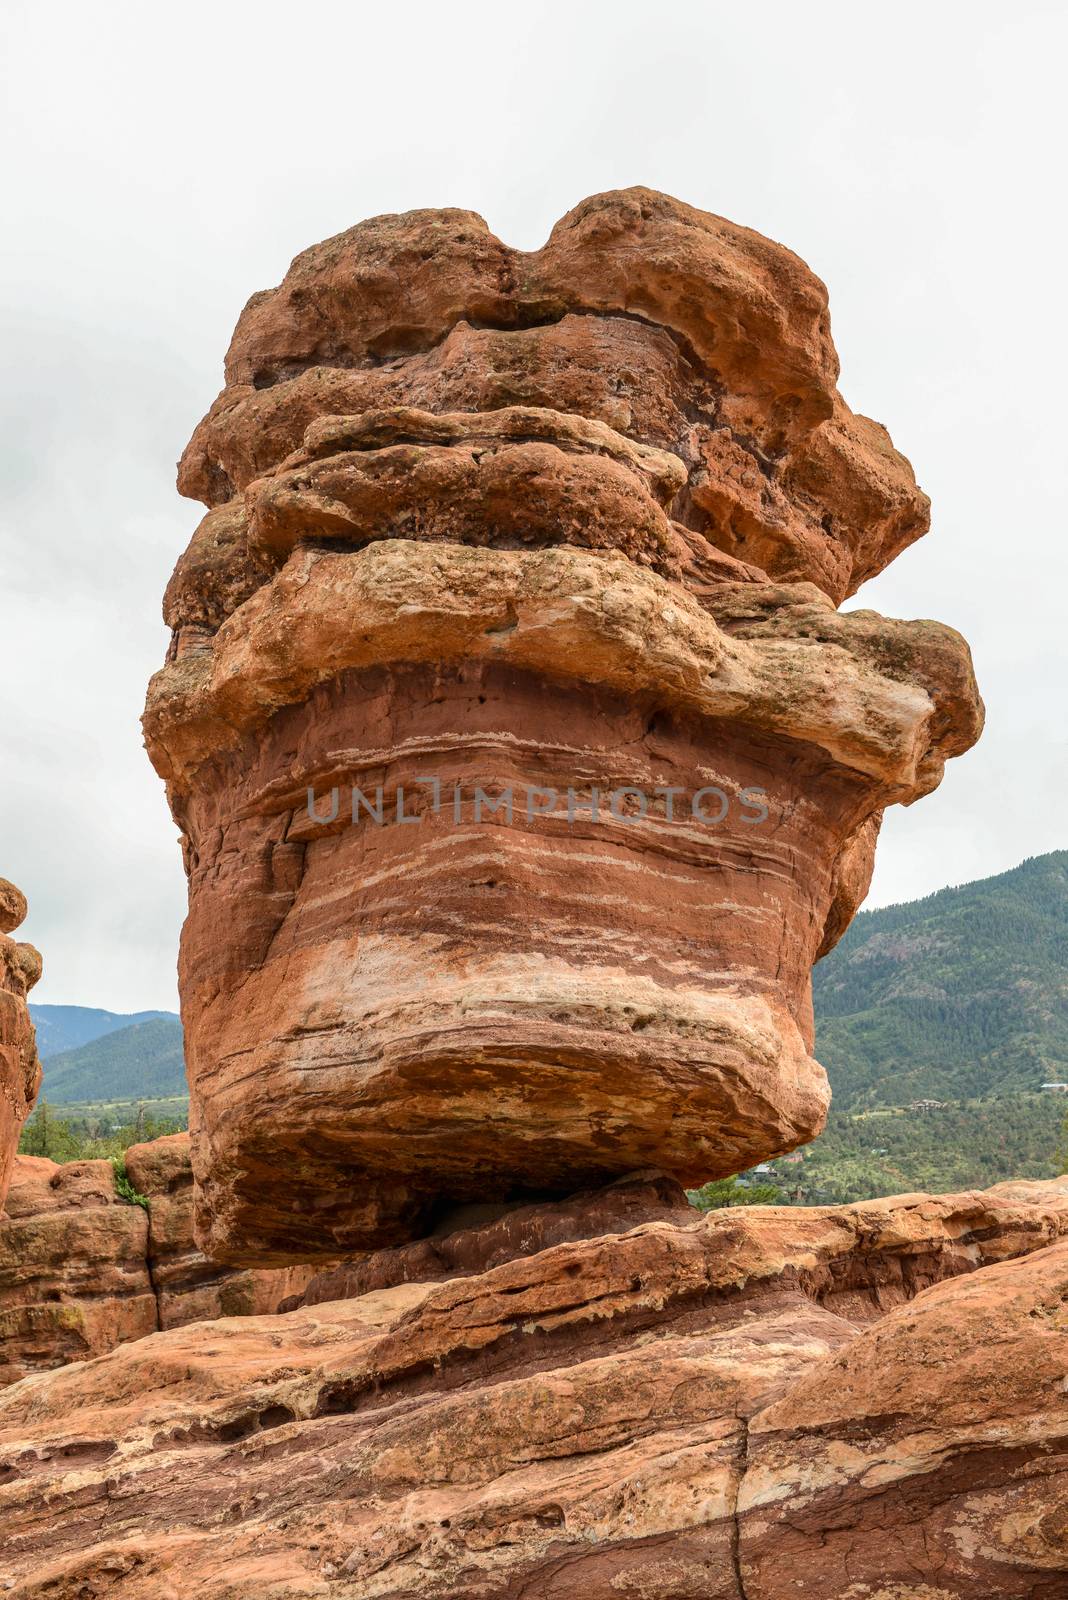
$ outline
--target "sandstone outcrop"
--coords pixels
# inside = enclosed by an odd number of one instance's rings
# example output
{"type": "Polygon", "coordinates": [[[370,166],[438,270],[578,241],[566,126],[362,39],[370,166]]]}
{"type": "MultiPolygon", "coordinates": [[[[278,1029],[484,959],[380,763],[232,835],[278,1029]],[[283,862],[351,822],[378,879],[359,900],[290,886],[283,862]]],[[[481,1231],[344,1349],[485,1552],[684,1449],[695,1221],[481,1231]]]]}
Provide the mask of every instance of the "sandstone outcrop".
{"type": "Polygon", "coordinates": [[[24,895],[6,879],[0,879],[0,1209],[6,1196],[21,1129],[34,1104],[41,1079],[41,1070],[36,1048],[35,1033],[26,1001],[28,993],[41,976],[42,964],[38,951],[29,943],[21,943],[9,937],[26,917],[27,905],[24,895]]]}
{"type": "Polygon", "coordinates": [[[748,230],[646,189],[592,196],[561,220],[540,252],[509,250],[472,212],[424,211],[372,219],[299,255],[279,289],[252,297],[238,325],[227,359],[227,388],[194,436],[181,465],[181,489],[212,506],[229,500],[303,444],[310,423],[398,406],[478,414],[521,405],[589,418],[680,459],[688,488],[679,522],[706,543],[779,578],[816,581],[838,602],[927,529],[929,504],[880,425],[852,414],[839,395],[825,288],[796,255],[748,230]]]}
{"type": "Polygon", "coordinates": [[[313,1275],[312,1269],[232,1270],[210,1263],[194,1246],[192,1227],[192,1182],[187,1135],[181,1134],[129,1148],[125,1168],[134,1188],[149,1200],[149,1209],[127,1201],[117,1192],[115,1168],[107,1159],[58,1164],[40,1157],[16,1156],[5,1212],[0,1216],[0,1387],[33,1373],[98,1356],[124,1342],[199,1319],[275,1311],[285,1298],[300,1295],[313,1275]]]}
{"type": "Polygon", "coordinates": [[[157,1302],[159,1328],[164,1329],[223,1316],[252,1315],[276,1311],[284,1299],[301,1293],[314,1274],[313,1268],[233,1270],[210,1260],[196,1247],[193,1234],[193,1185],[188,1134],[179,1133],[130,1147],[125,1154],[126,1171],[134,1187],[148,1199],[150,1269],[157,1302]]]}
{"type": "Polygon", "coordinates": [[[790,1594],[800,1600],[853,1600],[854,1595],[963,1597],[973,1600],[1054,1600],[1068,1589],[1068,1243],[935,1288],[808,1371],[776,1401],[749,1420],[746,1469],[736,1502],[743,1593],[751,1600],[790,1594]]]}
{"type": "MultiPolygon", "coordinates": [[[[30,1378],[0,1395],[0,1581],[17,1600],[89,1595],[98,1600],[248,1600],[518,1600],[788,1600],[1056,1600],[1068,1577],[1064,1511],[1068,1489],[1068,1179],[954,1196],[912,1195],[841,1208],[681,1212],[661,1181],[635,1183],[628,1202],[655,1215],[625,1232],[567,1239],[507,1260],[506,1217],[468,1228],[455,1250],[466,1276],[396,1285],[279,1315],[196,1324],[122,1345],[101,1360],[30,1378]]],[[[619,1195],[563,1205],[557,1225],[571,1232],[621,1206],[619,1195]]],[[[512,1248],[533,1237],[517,1225],[512,1248]]]]}
{"type": "Polygon", "coordinates": [[[839,394],[824,285],[782,246],[663,196],[637,188],[584,201],[535,253],[511,251],[466,211],[375,218],[300,255],[278,289],[252,297],[233,337],[223,391],[184,453],[179,486],[209,508],[166,592],[172,651],[149,691],[145,735],[183,834],[191,901],[180,954],[199,1241],[214,1260],[261,1266],[405,1245],[456,1205],[548,1200],[648,1167],[686,1183],[736,1171],[812,1138],[826,1114],[827,1082],[812,1054],[811,964],[843,931],[866,889],[882,810],[923,796],[980,731],[981,710],[964,641],[948,628],[835,608],[927,527],[927,500],[881,426],[851,413],[839,394]]]}
{"type": "Polygon", "coordinates": [[[581,1193],[562,1201],[528,1205],[489,1205],[461,1207],[445,1214],[431,1235],[401,1247],[376,1251],[311,1272],[301,1292],[281,1302],[280,1311],[353,1297],[409,1282],[431,1282],[483,1272],[493,1266],[564,1243],[628,1231],[640,1223],[653,1220],[693,1222],[693,1208],[681,1187],[665,1175],[650,1172],[630,1175],[600,1190],[581,1193]]]}
{"type": "Polygon", "coordinates": [[[46,1158],[16,1155],[12,1180],[0,1226],[0,1383],[12,1383],[31,1373],[102,1354],[124,1340],[140,1338],[158,1327],[156,1303],[148,1265],[148,1220],[144,1210],[123,1200],[117,1193],[114,1168],[109,1160],[89,1160],[57,1164],[46,1158]]]}

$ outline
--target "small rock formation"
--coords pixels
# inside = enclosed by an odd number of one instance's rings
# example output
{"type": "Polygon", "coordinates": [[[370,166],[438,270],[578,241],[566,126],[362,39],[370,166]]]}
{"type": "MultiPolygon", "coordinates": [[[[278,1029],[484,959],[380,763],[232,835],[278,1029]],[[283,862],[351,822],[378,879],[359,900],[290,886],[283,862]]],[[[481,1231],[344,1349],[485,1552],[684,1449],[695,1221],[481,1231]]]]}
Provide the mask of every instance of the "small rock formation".
{"type": "Polygon", "coordinates": [[[179,487],[210,507],[166,591],[173,646],[148,695],[145,737],[184,837],[190,897],[180,959],[200,1243],[215,1260],[261,1265],[405,1244],[455,1205],[554,1198],[650,1167],[686,1183],[730,1173],[811,1139],[826,1115],[827,1079],[812,1057],[811,964],[842,932],[867,888],[883,808],[920,798],[979,733],[982,714],[965,643],[948,628],[835,608],[928,527],[928,502],[885,432],[841,400],[824,287],[793,254],[756,234],[643,188],[588,199],[533,254],[509,250],[467,211],[376,217],[298,256],[280,288],[252,297],[233,336],[224,389],[183,456],[179,487]]]}
{"type": "Polygon", "coordinates": [[[35,1032],[25,999],[42,974],[41,956],[31,944],[18,942],[8,937],[25,919],[28,907],[24,896],[10,881],[0,878],[0,1209],[3,1205],[11,1177],[11,1169],[22,1127],[33,1106],[40,1085],[41,1069],[36,1049],[35,1032]]]}
{"type": "Polygon", "coordinates": [[[274,1311],[286,1297],[299,1296],[313,1275],[311,1269],[234,1271],[211,1263],[196,1249],[192,1234],[192,1184],[187,1135],[180,1134],[129,1149],[125,1169],[135,1188],[149,1199],[149,1211],[120,1197],[111,1161],[89,1160],[59,1164],[43,1158],[16,1155],[5,1211],[0,1218],[0,1387],[44,1370],[98,1356],[124,1342],[199,1319],[274,1311]]]}
{"type": "Polygon", "coordinates": [[[158,1327],[156,1302],[148,1266],[148,1219],[142,1207],[126,1203],[117,1193],[114,1168],[109,1160],[89,1160],[58,1164],[46,1158],[16,1155],[4,1214],[0,1219],[0,1383],[14,1383],[28,1374],[99,1355],[123,1341],[142,1337],[158,1327]]]}
{"type": "Polygon", "coordinates": [[[598,1190],[578,1194],[565,1201],[534,1205],[461,1207],[446,1215],[431,1236],[394,1249],[384,1249],[310,1273],[303,1290],[281,1303],[280,1311],[335,1300],[352,1298],[407,1282],[430,1282],[480,1273],[501,1262],[536,1253],[555,1244],[626,1232],[641,1222],[653,1220],[693,1221],[693,1212],[685,1192],[671,1179],[657,1173],[638,1173],[598,1190]]]}
{"type": "Polygon", "coordinates": [[[158,1307],[158,1325],[161,1330],[225,1316],[256,1315],[276,1311],[284,1299],[301,1293],[315,1274],[312,1268],[233,1270],[209,1260],[196,1246],[193,1234],[193,1184],[188,1133],[179,1133],[130,1147],[125,1156],[126,1171],[135,1189],[149,1200],[149,1264],[158,1307]]]}
{"type": "Polygon", "coordinates": [[[0,1394],[0,1583],[17,1599],[236,1600],[517,1600],[940,1600],[1058,1600],[1068,1578],[1065,1508],[1068,1499],[1068,1178],[940,1198],[913,1195],[841,1208],[749,1208],[702,1215],[672,1207],[670,1189],[647,1181],[607,1210],[648,1205],[656,1220],[583,1238],[579,1207],[561,1207],[556,1226],[577,1236],[543,1246],[553,1227],[544,1207],[531,1254],[505,1255],[534,1237],[499,1220],[468,1228],[454,1252],[466,1276],[410,1283],[394,1253],[393,1286],[279,1315],[196,1324],[122,1345],[100,1360],[33,1377],[0,1394]]]}

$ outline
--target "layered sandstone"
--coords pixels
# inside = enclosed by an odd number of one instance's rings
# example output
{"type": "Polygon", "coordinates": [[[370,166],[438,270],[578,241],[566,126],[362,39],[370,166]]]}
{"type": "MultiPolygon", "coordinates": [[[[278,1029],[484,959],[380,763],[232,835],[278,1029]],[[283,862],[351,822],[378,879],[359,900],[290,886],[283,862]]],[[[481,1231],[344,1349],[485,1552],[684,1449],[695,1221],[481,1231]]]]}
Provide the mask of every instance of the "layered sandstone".
{"type": "Polygon", "coordinates": [[[42,974],[41,956],[33,946],[8,937],[25,919],[28,907],[24,896],[10,881],[0,878],[0,1209],[5,1201],[21,1128],[33,1107],[42,1075],[26,996],[42,974]]]}
{"type": "Polygon", "coordinates": [[[149,1237],[149,1265],[157,1303],[158,1325],[161,1330],[225,1316],[256,1315],[275,1311],[286,1298],[301,1294],[314,1274],[312,1268],[234,1270],[208,1259],[195,1245],[193,1223],[193,1186],[188,1133],[179,1133],[130,1147],[125,1154],[126,1171],[133,1185],[148,1201],[149,1237]]]}
{"type": "Polygon", "coordinates": [[[423,212],[373,219],[299,256],[280,287],[250,301],[233,336],[225,388],[183,457],[179,485],[210,507],[166,593],[173,649],[150,689],[145,736],[184,836],[191,901],[180,956],[200,1240],[213,1258],[252,1265],[402,1245],[455,1205],[545,1200],[652,1166],[685,1183],[732,1172],[812,1138],[824,1118],[828,1086],[812,1052],[810,966],[844,929],[866,889],[882,810],[924,796],[980,730],[981,710],[964,641],[948,628],[835,607],[927,527],[927,501],[884,432],[841,401],[823,285],[785,248],[658,194],[634,189],[585,201],[534,254],[511,251],[468,212],[423,212]]]}
{"type": "Polygon", "coordinates": [[[748,1600],[789,1595],[797,1600],[853,1600],[854,1595],[964,1597],[972,1600],[1056,1600],[1068,1587],[1068,1243],[937,1288],[810,1369],[749,1421],[745,1472],[736,1502],[741,1577],[748,1600]]]}
{"type": "MultiPolygon", "coordinates": [[[[127,1170],[150,1204],[136,1214],[158,1330],[60,1370],[31,1372],[0,1395],[0,1587],[20,1598],[273,1600],[572,1600],[1054,1600],[1066,1586],[1068,1180],[834,1208],[760,1208],[696,1215],[679,1183],[729,1173],[813,1136],[828,1096],[812,1047],[810,966],[842,934],[867,889],[883,809],[926,795],[982,725],[967,647],[949,628],[836,608],[927,527],[927,501],[881,426],[853,414],[840,396],[824,288],[795,256],[753,233],[642,189],[587,200],[533,254],[512,251],[465,211],[376,218],[307,252],[240,317],[221,395],[186,449],[179,484],[208,507],[164,599],[173,645],[150,690],[145,735],[182,830],[191,897],[180,962],[194,1136],[130,1150],[127,1170]]],[[[26,1198],[65,1185],[89,1217],[95,1176],[28,1170],[26,1198]]],[[[63,1296],[56,1258],[26,1297],[63,1296]]]]}
{"type": "MultiPolygon", "coordinates": [[[[18,1600],[76,1593],[125,1600],[244,1600],[253,1593],[275,1600],[514,1600],[521,1594],[556,1600],[860,1600],[1056,1600],[1068,1579],[1064,1516],[1068,1430],[1068,1180],[938,1198],[914,1195],[843,1208],[673,1212],[671,1191],[648,1179],[633,1188],[655,1217],[627,1230],[548,1243],[516,1221],[509,1260],[505,1218],[470,1227],[453,1250],[466,1275],[411,1281],[280,1315],[192,1325],[121,1346],[100,1361],[34,1377],[0,1395],[0,1581],[18,1600]]],[[[559,1228],[573,1233],[621,1203],[596,1196],[560,1208],[559,1228]]]]}
{"type": "Polygon", "coordinates": [[[129,1149],[125,1168],[134,1188],[148,1200],[148,1208],[124,1199],[117,1190],[115,1169],[109,1160],[88,1160],[59,1164],[44,1158],[16,1155],[6,1207],[0,1218],[0,1387],[31,1374],[100,1355],[121,1343],[199,1319],[275,1311],[284,1299],[301,1294],[313,1275],[311,1269],[233,1271],[208,1261],[194,1246],[192,1219],[192,1184],[187,1135],[181,1134],[129,1149]]]}
{"type": "Polygon", "coordinates": [[[45,1158],[16,1155],[12,1180],[0,1226],[0,1383],[13,1383],[28,1374],[99,1355],[126,1340],[140,1338],[158,1327],[156,1302],[149,1270],[148,1220],[144,1209],[123,1200],[117,1192],[114,1168],[109,1160],[88,1160],[59,1164],[45,1158]]]}
{"type": "Polygon", "coordinates": [[[687,486],[677,521],[702,546],[754,564],[772,577],[817,582],[839,601],[927,529],[929,504],[881,426],[851,412],[840,396],[824,286],[795,255],[753,232],[646,189],[593,196],[560,220],[543,249],[530,254],[509,249],[472,212],[421,211],[372,219],[299,255],[279,288],[253,297],[240,320],[227,359],[227,387],[195,434],[182,462],[180,486],[210,506],[226,503],[302,446],[312,423],[400,406],[439,412],[493,413],[515,405],[583,417],[679,458],[687,486]]]}

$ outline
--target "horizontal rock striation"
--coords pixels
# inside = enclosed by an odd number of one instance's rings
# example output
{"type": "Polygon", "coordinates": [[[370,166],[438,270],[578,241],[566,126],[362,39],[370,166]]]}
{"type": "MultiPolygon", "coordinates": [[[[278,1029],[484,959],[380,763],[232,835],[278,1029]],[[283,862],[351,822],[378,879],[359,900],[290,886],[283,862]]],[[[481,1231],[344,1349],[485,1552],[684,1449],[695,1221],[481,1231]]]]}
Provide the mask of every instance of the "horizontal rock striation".
{"type": "Polygon", "coordinates": [[[456,1208],[442,1217],[432,1235],[403,1246],[367,1253],[351,1261],[338,1262],[312,1274],[302,1291],[288,1298],[277,1309],[286,1310],[355,1297],[409,1282],[428,1282],[482,1273],[490,1267],[564,1243],[627,1231],[645,1221],[660,1220],[686,1224],[694,1220],[691,1204],[681,1187],[661,1174],[638,1172],[599,1190],[583,1192],[566,1200],[528,1205],[475,1205],[456,1208]]]}
{"type": "Polygon", "coordinates": [[[115,1171],[110,1160],[88,1160],[57,1164],[46,1158],[16,1155],[12,1181],[0,1227],[0,1383],[15,1383],[26,1375],[100,1355],[126,1340],[136,1339],[158,1329],[157,1308],[149,1267],[149,1225],[144,1208],[124,1201],[117,1192],[115,1171]]]}
{"type": "Polygon", "coordinates": [[[27,995],[42,974],[41,954],[31,945],[8,937],[26,917],[27,905],[24,895],[6,879],[0,879],[0,1209],[7,1193],[21,1128],[33,1107],[41,1080],[41,1068],[36,1049],[35,1033],[27,1005],[27,995]]]}
{"type": "Polygon", "coordinates": [[[299,256],[280,288],[252,299],[233,336],[225,388],[184,455],[179,485],[210,508],[167,588],[170,658],[150,687],[144,732],[183,834],[191,898],[180,958],[200,1242],[214,1260],[260,1266],[402,1245],[454,1205],[550,1199],[652,1166],[685,1183],[735,1171],[810,1139],[822,1124],[829,1091],[812,1053],[811,964],[842,933],[867,888],[882,810],[924,796],[981,729],[982,713],[965,644],[951,629],[835,607],[927,527],[927,501],[883,432],[840,400],[823,285],[786,249],[665,197],[634,189],[585,201],[530,255],[508,249],[468,212],[424,212],[374,219],[299,256]]]}
{"type": "Polygon", "coordinates": [[[431,1272],[459,1264],[464,1276],[404,1282],[399,1251],[375,1291],[278,1315],[189,1326],[121,1346],[102,1360],[29,1379],[0,1396],[0,1518],[6,1534],[0,1577],[17,1600],[69,1593],[128,1600],[264,1594],[275,1600],[513,1600],[521,1594],[601,1600],[782,1600],[795,1594],[828,1600],[992,1600],[996,1595],[1055,1600],[1068,1576],[1064,1531],[1068,1253],[1068,1181],[941,1197],[912,1195],[836,1209],[754,1208],[700,1215],[675,1211],[671,1189],[650,1178],[560,1205],[555,1227],[576,1235],[626,1206],[651,1218],[628,1230],[553,1241],[550,1213],[493,1219],[454,1235],[452,1261],[422,1259],[431,1272]]]}
{"type": "Polygon", "coordinates": [[[110,1160],[87,1160],[62,1164],[40,1157],[16,1156],[6,1208],[0,1218],[0,1385],[17,1382],[28,1375],[103,1354],[123,1342],[197,1320],[275,1311],[285,1298],[300,1295],[313,1275],[311,1269],[236,1271],[208,1262],[193,1243],[192,1190],[188,1135],[180,1134],[128,1149],[125,1170],[135,1189],[149,1200],[148,1210],[123,1198],[117,1191],[115,1170],[110,1160]]]}

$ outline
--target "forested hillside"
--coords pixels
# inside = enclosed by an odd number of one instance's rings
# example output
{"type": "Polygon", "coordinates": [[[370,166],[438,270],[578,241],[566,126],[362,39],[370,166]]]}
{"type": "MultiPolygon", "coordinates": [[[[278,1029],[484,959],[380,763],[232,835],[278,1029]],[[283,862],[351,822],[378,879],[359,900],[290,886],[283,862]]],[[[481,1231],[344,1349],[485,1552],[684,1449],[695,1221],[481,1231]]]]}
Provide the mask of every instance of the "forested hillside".
{"type": "Polygon", "coordinates": [[[808,1204],[834,1204],[907,1191],[943,1192],[985,1187],[1013,1178],[1049,1178],[1064,1170],[1068,1135],[1065,1125],[1066,1102],[1062,1097],[1042,1093],[937,1106],[921,1111],[899,1108],[858,1113],[832,1111],[824,1132],[795,1159],[775,1163],[775,1179],[787,1197],[808,1204]]]}
{"type": "Polygon", "coordinates": [[[1029,860],[1000,876],[941,891],[917,902],[861,913],[835,950],[814,971],[814,994],[817,1023],[817,1055],[830,1074],[836,1111],[908,1104],[926,1098],[948,1101],[1038,1091],[1045,1080],[1068,1080],[1068,850],[1029,860]]]}
{"type": "Polygon", "coordinates": [[[54,1104],[69,1102],[99,1102],[114,1099],[132,1100],[182,1094],[185,1090],[183,1038],[179,1021],[163,1016],[116,1030],[77,1048],[51,1057],[44,1063],[43,1094],[54,1104]]]}
{"type": "Polygon", "coordinates": [[[36,1031],[38,1054],[44,1060],[140,1022],[164,1018],[177,1023],[178,1017],[174,1012],[146,1011],[129,1014],[119,1014],[95,1007],[31,1003],[29,1009],[36,1031]]]}

